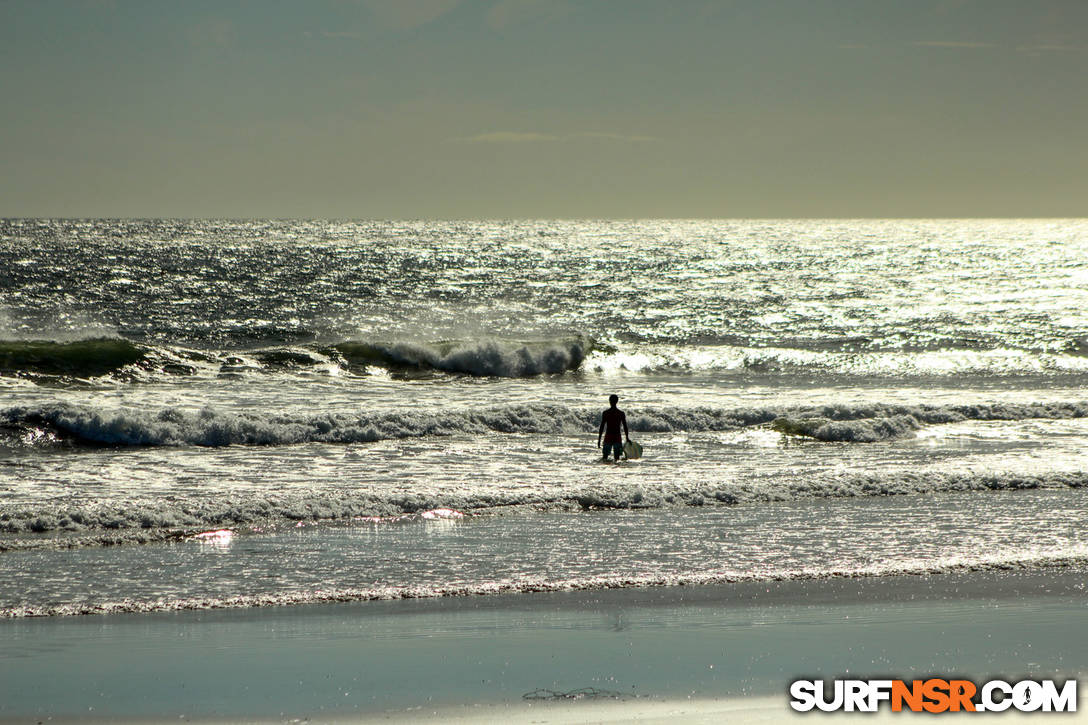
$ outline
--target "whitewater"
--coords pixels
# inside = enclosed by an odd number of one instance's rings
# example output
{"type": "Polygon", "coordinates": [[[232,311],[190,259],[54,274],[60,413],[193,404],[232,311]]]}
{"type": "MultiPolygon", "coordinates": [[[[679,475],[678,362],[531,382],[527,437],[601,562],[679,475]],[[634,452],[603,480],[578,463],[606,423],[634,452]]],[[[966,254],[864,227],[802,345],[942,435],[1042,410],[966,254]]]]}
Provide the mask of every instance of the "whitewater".
{"type": "Polygon", "coordinates": [[[1084,568],[1088,475],[1088,220],[523,221],[427,222],[106,220],[0,219],[0,616],[57,615],[489,594],[845,577],[899,577],[960,570],[1084,568]],[[614,465],[597,462],[596,424],[614,392],[646,457],[614,465]]]}

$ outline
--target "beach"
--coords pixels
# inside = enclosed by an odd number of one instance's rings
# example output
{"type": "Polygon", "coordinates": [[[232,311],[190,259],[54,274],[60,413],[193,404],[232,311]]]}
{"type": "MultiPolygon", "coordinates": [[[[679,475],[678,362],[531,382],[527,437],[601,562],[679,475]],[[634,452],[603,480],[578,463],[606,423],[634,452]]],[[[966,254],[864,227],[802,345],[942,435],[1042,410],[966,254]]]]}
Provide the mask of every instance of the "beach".
{"type": "Polygon", "coordinates": [[[89,719],[99,721],[332,722],[425,720],[578,722],[681,718],[692,723],[738,709],[771,721],[790,716],[785,682],[802,677],[968,675],[974,679],[1067,678],[1085,672],[1084,571],[1020,571],[917,576],[849,578],[691,587],[622,588],[588,592],[566,592],[151,614],[9,620],[0,623],[6,645],[0,661],[4,721],[89,719]]]}
{"type": "Polygon", "coordinates": [[[876,0],[311,0],[307,2],[86,0],[0,1],[0,725],[764,723],[841,719],[883,723],[988,714],[1000,722],[1088,722],[1081,684],[1088,672],[1088,1],[876,0]]]}

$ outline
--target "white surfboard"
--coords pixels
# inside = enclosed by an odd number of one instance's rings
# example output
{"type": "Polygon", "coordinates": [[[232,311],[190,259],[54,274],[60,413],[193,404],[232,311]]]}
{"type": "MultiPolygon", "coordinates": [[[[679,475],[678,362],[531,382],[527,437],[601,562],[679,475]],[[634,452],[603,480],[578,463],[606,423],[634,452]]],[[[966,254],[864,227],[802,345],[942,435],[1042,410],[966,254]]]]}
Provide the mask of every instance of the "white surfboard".
{"type": "Polygon", "coordinates": [[[640,444],[629,439],[623,448],[624,455],[628,459],[637,459],[641,457],[643,448],[640,444]]]}

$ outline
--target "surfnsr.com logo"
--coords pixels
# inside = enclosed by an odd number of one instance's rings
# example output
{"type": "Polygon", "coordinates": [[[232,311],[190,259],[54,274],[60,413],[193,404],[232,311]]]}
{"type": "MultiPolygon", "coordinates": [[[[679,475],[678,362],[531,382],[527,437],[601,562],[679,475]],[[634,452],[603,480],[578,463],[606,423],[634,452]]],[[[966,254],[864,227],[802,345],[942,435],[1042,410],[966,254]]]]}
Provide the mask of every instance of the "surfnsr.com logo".
{"type": "Polygon", "coordinates": [[[790,707],[798,712],[819,711],[875,712],[886,702],[892,712],[906,711],[938,713],[947,712],[999,712],[1011,709],[1023,712],[1077,712],[1077,683],[1075,679],[1065,680],[1060,686],[1053,680],[1022,680],[1015,682],[992,680],[978,685],[970,680],[932,678],[926,680],[874,679],[796,680],[790,684],[790,707]]]}

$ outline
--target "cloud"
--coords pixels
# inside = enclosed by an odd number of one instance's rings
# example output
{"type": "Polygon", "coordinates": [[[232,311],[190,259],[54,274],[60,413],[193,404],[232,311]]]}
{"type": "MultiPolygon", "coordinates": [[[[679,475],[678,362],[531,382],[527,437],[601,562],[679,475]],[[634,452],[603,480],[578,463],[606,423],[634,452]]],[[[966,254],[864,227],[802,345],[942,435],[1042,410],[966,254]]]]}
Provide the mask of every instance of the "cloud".
{"type": "Polygon", "coordinates": [[[1058,52],[1062,53],[1075,52],[1079,52],[1084,49],[1080,46],[1060,44],[1034,44],[1030,45],[1025,45],[1017,46],[1016,50],[1020,52],[1036,53],[1049,52],[1058,52]]]}
{"type": "Polygon", "coordinates": [[[953,48],[964,49],[984,49],[997,47],[995,44],[982,42],[956,41],[916,41],[912,45],[923,47],[953,48]]]}
{"type": "MultiPolygon", "coordinates": [[[[911,44],[917,47],[927,47],[957,49],[982,49],[1003,48],[1007,49],[1011,47],[992,43],[959,41],[917,41],[911,44]]],[[[1051,52],[1066,53],[1083,51],[1081,46],[1058,43],[1036,43],[1015,46],[1015,50],[1018,52],[1038,55],[1042,53],[1051,52]]]]}
{"type": "Polygon", "coordinates": [[[469,137],[458,139],[470,143],[531,143],[560,141],[561,137],[553,135],[530,132],[517,132],[502,131],[484,133],[469,137]]]}
{"type": "Polygon", "coordinates": [[[325,38],[336,39],[359,39],[363,36],[360,32],[344,31],[322,31],[321,36],[325,38]]]}
{"type": "Polygon", "coordinates": [[[569,10],[567,4],[558,0],[499,0],[488,11],[485,16],[485,20],[488,26],[494,30],[501,31],[515,25],[531,22],[551,20],[566,14],[569,10]]]}
{"type": "Polygon", "coordinates": [[[478,134],[473,136],[454,139],[461,142],[474,143],[509,144],[528,143],[551,143],[583,139],[588,140],[600,140],[626,142],[646,142],[655,140],[654,137],[602,132],[583,132],[561,135],[529,132],[498,131],[478,134]]]}
{"type": "Polygon", "coordinates": [[[217,18],[208,18],[187,29],[187,34],[191,44],[200,48],[209,48],[224,49],[229,47],[233,44],[236,35],[234,25],[228,20],[217,18]]]}
{"type": "Polygon", "coordinates": [[[572,135],[572,138],[601,139],[628,142],[646,142],[655,140],[653,137],[640,135],[633,135],[610,133],[588,132],[572,135]]]}
{"type": "Polygon", "coordinates": [[[459,4],[461,0],[360,0],[362,5],[368,8],[381,24],[397,29],[404,30],[416,28],[427,24],[454,10],[459,4]]]}

